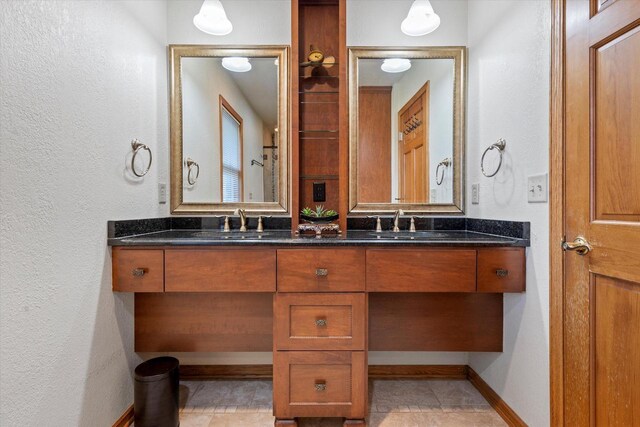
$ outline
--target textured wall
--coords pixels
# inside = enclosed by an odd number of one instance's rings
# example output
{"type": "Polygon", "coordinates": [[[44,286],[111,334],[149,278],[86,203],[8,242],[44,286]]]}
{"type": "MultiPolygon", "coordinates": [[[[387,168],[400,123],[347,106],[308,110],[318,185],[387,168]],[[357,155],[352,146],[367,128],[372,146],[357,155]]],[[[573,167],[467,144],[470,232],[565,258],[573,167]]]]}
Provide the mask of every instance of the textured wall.
{"type": "Polygon", "coordinates": [[[549,426],[548,292],[548,204],[527,204],[527,176],[548,172],[550,36],[550,2],[537,0],[508,1],[469,1],[469,86],[467,157],[467,212],[470,217],[531,221],[531,247],[527,252],[527,293],[504,296],[504,353],[470,353],[470,364],[482,377],[530,426],[549,426]],[[482,151],[500,137],[507,139],[504,164],[501,171],[493,178],[486,178],[480,174],[479,164],[482,151]],[[471,184],[480,182],[480,205],[471,205],[471,184]]]}
{"type": "Polygon", "coordinates": [[[110,426],[133,401],[131,372],[139,360],[133,351],[133,297],[111,292],[110,256],[106,241],[106,220],[167,215],[169,209],[157,202],[157,182],[166,181],[167,159],[166,4],[154,1],[2,1],[0,5],[0,142],[0,207],[1,213],[0,268],[1,331],[0,364],[1,424],[8,426],[110,426]],[[130,139],[137,138],[151,146],[155,156],[152,171],[143,179],[132,179],[125,170],[125,159],[130,150],[130,139]]]}

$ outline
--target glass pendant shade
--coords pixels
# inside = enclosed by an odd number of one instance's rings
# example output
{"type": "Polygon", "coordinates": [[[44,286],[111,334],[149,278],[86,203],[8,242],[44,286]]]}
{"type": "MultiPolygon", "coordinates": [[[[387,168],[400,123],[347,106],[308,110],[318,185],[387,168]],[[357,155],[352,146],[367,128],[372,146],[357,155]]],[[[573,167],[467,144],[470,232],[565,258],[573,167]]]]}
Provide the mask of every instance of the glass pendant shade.
{"type": "Polygon", "coordinates": [[[252,67],[247,57],[226,57],[222,59],[222,66],[226,69],[233,72],[246,72],[251,71],[252,67]]]}
{"type": "Polygon", "coordinates": [[[221,36],[229,34],[233,28],[232,24],[227,17],[223,6],[219,0],[205,0],[203,3],[199,13],[193,17],[193,24],[200,30],[208,34],[221,36]]]}
{"type": "Polygon", "coordinates": [[[415,0],[412,5],[407,16],[403,21],[401,25],[401,29],[404,34],[411,36],[422,36],[430,33],[436,30],[440,24],[440,18],[434,11],[429,0],[415,0]]]}

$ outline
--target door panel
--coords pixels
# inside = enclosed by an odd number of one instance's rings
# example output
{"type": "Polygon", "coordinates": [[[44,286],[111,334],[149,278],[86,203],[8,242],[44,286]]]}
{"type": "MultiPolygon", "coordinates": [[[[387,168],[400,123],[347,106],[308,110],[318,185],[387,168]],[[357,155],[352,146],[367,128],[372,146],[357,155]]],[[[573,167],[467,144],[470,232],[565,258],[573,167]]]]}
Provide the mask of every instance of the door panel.
{"type": "Polygon", "coordinates": [[[593,107],[595,120],[592,121],[594,137],[593,144],[595,151],[594,161],[595,165],[594,188],[595,220],[640,221],[640,138],[640,103],[632,101],[640,98],[640,27],[635,27],[602,46],[594,49],[595,65],[592,80],[595,87],[593,107]]]}
{"type": "Polygon", "coordinates": [[[593,251],[581,257],[577,252],[566,252],[564,257],[563,370],[563,424],[569,426],[640,426],[640,205],[640,67],[640,0],[565,1],[565,67],[564,232],[569,242],[582,235],[591,245],[593,251]]]}
{"type": "Polygon", "coordinates": [[[640,362],[640,297],[640,286],[635,283],[604,277],[596,276],[593,281],[594,285],[594,298],[592,310],[594,314],[594,358],[595,418],[597,426],[640,426],[640,362]]]}

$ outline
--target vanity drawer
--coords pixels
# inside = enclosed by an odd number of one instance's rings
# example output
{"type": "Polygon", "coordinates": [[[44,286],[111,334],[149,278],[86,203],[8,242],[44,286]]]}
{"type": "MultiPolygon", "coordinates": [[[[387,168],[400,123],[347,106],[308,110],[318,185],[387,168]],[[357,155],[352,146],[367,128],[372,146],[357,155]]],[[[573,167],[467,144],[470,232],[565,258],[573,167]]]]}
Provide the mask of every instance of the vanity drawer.
{"type": "Polygon", "coordinates": [[[279,293],[274,298],[274,311],[275,315],[274,330],[275,346],[277,350],[365,350],[365,323],[366,313],[365,294],[285,294],[279,293]]]}
{"type": "Polygon", "coordinates": [[[333,417],[364,418],[366,414],[366,400],[367,396],[365,355],[364,351],[350,352],[287,352],[274,352],[274,415],[279,418],[306,417],[333,417]]]}
{"type": "Polygon", "coordinates": [[[525,268],[525,252],[524,248],[493,248],[491,249],[480,249],[478,252],[478,265],[477,292],[503,293],[514,292],[524,292],[526,279],[525,268]]]}
{"type": "Polygon", "coordinates": [[[353,249],[283,249],[277,251],[277,269],[278,291],[283,292],[350,292],[365,291],[365,250],[353,249]]]}
{"type": "Polygon", "coordinates": [[[192,250],[170,249],[165,250],[165,291],[170,292],[275,292],[276,288],[275,276],[276,260],[275,250],[265,249],[247,249],[225,248],[221,249],[192,250]]]}
{"type": "Polygon", "coordinates": [[[366,260],[367,291],[374,292],[476,292],[476,250],[409,250],[401,249],[387,250],[372,249],[367,251],[366,260]]]}
{"type": "Polygon", "coordinates": [[[126,292],[163,292],[164,288],[164,269],[163,250],[130,249],[114,248],[112,252],[112,285],[113,291],[126,292]]]}

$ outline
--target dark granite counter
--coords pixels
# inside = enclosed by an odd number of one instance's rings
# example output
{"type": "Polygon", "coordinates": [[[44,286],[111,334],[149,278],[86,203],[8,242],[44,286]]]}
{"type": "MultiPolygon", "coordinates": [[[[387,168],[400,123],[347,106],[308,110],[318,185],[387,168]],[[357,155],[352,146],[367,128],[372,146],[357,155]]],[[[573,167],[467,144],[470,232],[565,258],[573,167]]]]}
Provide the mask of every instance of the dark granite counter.
{"type": "Polygon", "coordinates": [[[227,233],[216,230],[190,229],[171,229],[128,236],[110,237],[108,241],[110,246],[281,246],[402,246],[437,246],[441,247],[464,246],[500,246],[525,247],[530,245],[528,239],[497,235],[465,230],[437,230],[419,231],[414,233],[406,231],[395,233],[386,231],[382,233],[359,230],[351,231],[339,236],[325,236],[318,238],[312,235],[308,236],[297,236],[288,230],[268,230],[263,233],[258,233],[252,230],[243,233],[235,230],[227,233]]]}

